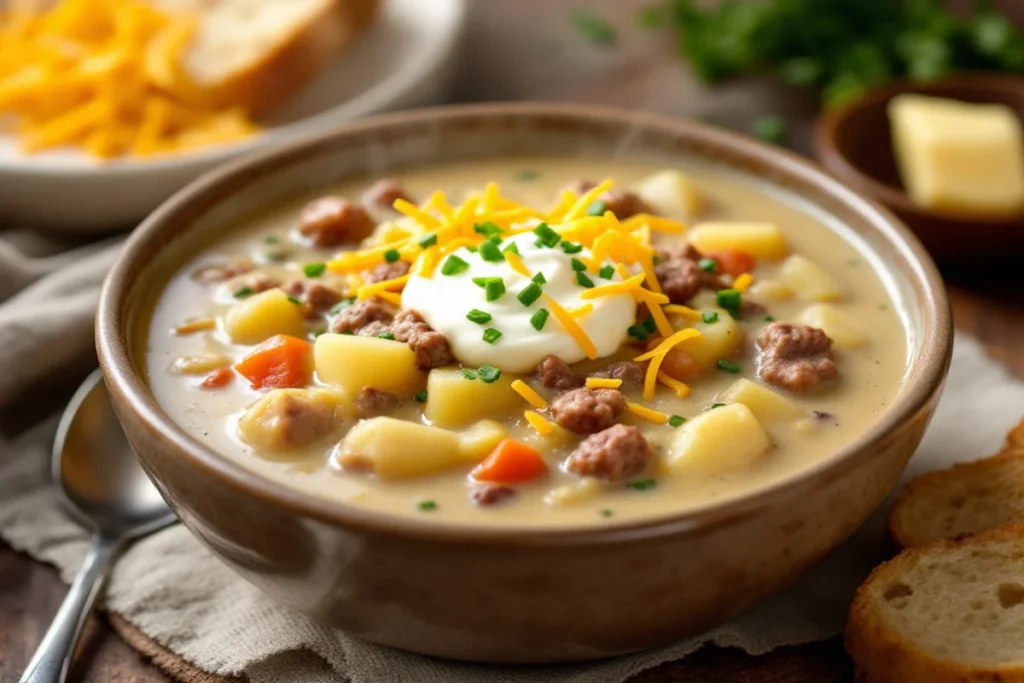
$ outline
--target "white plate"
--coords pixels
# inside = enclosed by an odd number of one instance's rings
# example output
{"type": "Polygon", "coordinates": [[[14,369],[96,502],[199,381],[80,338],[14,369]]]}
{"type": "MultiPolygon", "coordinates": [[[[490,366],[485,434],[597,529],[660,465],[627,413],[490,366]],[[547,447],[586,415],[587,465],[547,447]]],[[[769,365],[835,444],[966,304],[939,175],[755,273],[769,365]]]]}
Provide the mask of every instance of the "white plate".
{"type": "Polygon", "coordinates": [[[245,141],[192,153],[150,160],[128,159],[98,163],[76,150],[55,150],[28,156],[21,154],[13,137],[0,135],[0,220],[68,231],[91,231],[127,227],[140,220],[176,190],[213,166],[241,153],[374,113],[440,102],[454,72],[466,12],[464,0],[385,0],[373,27],[321,74],[314,82],[270,119],[264,132],[245,141]]]}

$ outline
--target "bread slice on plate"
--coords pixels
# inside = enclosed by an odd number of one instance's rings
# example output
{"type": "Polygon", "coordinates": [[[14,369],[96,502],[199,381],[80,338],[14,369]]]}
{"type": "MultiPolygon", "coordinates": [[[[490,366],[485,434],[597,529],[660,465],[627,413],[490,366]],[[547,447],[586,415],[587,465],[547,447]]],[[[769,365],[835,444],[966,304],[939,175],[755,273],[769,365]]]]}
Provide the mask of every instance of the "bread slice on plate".
{"type": "Polygon", "coordinates": [[[1024,523],[1024,420],[1008,434],[1006,445],[1000,453],[992,457],[925,474],[910,481],[898,494],[889,516],[889,536],[899,548],[916,546],[941,538],[951,538],[961,534],[978,532],[1011,523],[1024,523]]]}
{"type": "Polygon", "coordinates": [[[336,57],[371,21],[379,4],[378,0],[149,0],[165,11],[193,13],[197,18],[195,30],[184,52],[182,70],[186,78],[175,88],[177,96],[209,106],[222,107],[242,107],[254,113],[260,113],[281,104],[297,92],[336,57]]]}
{"type": "Polygon", "coordinates": [[[945,539],[907,550],[894,559],[877,567],[855,596],[846,630],[846,647],[856,665],[861,683],[1024,683],[1024,525],[1011,525],[973,535],[945,539]]]}

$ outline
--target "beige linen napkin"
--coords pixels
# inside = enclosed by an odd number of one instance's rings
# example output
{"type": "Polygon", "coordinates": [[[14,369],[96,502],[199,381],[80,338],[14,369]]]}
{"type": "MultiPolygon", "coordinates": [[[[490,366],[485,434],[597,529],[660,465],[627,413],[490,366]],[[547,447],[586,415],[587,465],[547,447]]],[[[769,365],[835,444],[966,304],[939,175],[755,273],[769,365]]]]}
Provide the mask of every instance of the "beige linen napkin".
{"type": "MultiPolygon", "coordinates": [[[[170,650],[207,672],[228,675],[244,674],[252,683],[382,683],[388,681],[439,683],[618,682],[659,663],[683,657],[705,643],[739,647],[751,653],[826,638],[840,631],[852,591],[879,557],[881,514],[788,590],[740,618],[695,638],[638,654],[590,664],[537,667],[491,667],[443,661],[374,645],[320,626],[266,599],[205,551],[182,526],[171,527],[132,546],[116,565],[105,597],[107,607],[170,650]]],[[[91,351],[91,320],[102,275],[106,272],[117,245],[103,244],[54,254],[62,246],[20,235],[4,235],[0,241],[0,328],[0,403],[30,398],[33,383],[89,358],[91,351]]],[[[949,387],[923,445],[911,466],[911,474],[994,452],[1024,409],[1024,385],[986,358],[980,345],[969,337],[957,339],[949,387]]],[[[65,581],[73,575],[85,553],[86,535],[59,512],[44,475],[55,420],[49,419],[15,439],[0,443],[0,535],[16,548],[58,567],[65,581]]]]}

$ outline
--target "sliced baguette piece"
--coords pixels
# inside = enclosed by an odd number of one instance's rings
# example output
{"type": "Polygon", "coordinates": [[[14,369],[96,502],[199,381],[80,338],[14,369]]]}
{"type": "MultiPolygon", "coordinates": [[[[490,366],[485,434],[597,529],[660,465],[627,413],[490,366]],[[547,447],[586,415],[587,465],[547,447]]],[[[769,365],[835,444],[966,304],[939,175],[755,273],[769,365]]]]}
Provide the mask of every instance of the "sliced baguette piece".
{"type": "Polygon", "coordinates": [[[973,535],[945,539],[907,550],[894,559],[877,567],[856,593],[845,633],[846,646],[858,670],[858,681],[865,683],[1024,683],[1024,567],[1024,525],[1011,525],[973,535]]]}
{"type": "Polygon", "coordinates": [[[1024,420],[1010,432],[1002,452],[992,457],[956,465],[951,468],[927,473],[912,480],[900,491],[890,512],[888,526],[889,537],[899,549],[916,546],[941,538],[952,538],[964,533],[974,533],[1011,523],[1024,523],[1024,445],[1024,420]]]}
{"type": "Polygon", "coordinates": [[[284,103],[333,60],[371,21],[380,3],[376,0],[149,0],[164,11],[192,13],[198,17],[194,35],[185,50],[181,70],[185,78],[174,88],[175,94],[183,99],[210,107],[242,107],[255,115],[284,103]]]}

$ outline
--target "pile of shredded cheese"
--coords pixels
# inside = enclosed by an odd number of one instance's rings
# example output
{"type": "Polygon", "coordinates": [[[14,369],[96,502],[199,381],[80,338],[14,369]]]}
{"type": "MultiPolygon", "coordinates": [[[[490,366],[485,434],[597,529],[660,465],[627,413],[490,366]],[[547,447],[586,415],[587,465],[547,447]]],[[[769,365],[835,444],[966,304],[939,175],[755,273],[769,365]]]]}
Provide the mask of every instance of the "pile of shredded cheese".
{"type": "Polygon", "coordinates": [[[100,160],[124,155],[145,156],[169,153],[236,140],[258,130],[245,111],[238,109],[218,110],[185,103],[175,96],[190,86],[181,66],[181,55],[191,39],[197,21],[193,16],[166,14],[139,0],[60,0],[52,5],[31,0],[11,0],[0,14],[0,115],[11,122],[25,153],[57,147],[76,145],[100,160]]]}
{"type": "MultiPolygon", "coordinates": [[[[442,191],[435,192],[420,206],[398,199],[393,207],[407,218],[381,227],[380,243],[362,250],[342,252],[327,265],[332,272],[348,277],[351,292],[361,300],[379,296],[400,307],[401,291],[410,276],[364,285],[360,274],[387,261],[402,259],[412,263],[412,271],[423,277],[434,277],[444,257],[463,247],[480,245],[488,236],[476,227],[487,222],[499,228],[503,237],[535,230],[543,222],[563,238],[589,248],[593,257],[579,259],[595,274],[605,261],[612,261],[623,281],[597,286],[583,292],[580,298],[591,299],[627,293],[650,311],[660,341],[652,350],[636,357],[635,361],[647,364],[643,394],[646,401],[653,401],[659,384],[682,398],[690,392],[686,384],[659,371],[666,356],[678,343],[701,336],[699,331],[689,326],[701,314],[684,306],[672,305],[662,292],[654,272],[654,249],[651,243],[651,232],[682,234],[685,230],[683,223],[643,213],[620,221],[610,210],[593,215],[599,196],[610,189],[614,181],[606,180],[582,195],[565,190],[554,208],[546,212],[527,207],[502,196],[498,185],[490,182],[482,193],[471,194],[462,205],[453,208],[442,191]]],[[[593,358],[594,345],[574,318],[580,311],[568,311],[545,295],[546,304],[551,314],[575,340],[588,357],[593,358]]],[[[511,387],[536,409],[546,408],[545,400],[519,379],[511,387]]],[[[667,414],[632,403],[629,410],[638,416],[657,423],[665,423],[667,414]]],[[[539,414],[527,410],[526,420],[543,434],[549,431],[539,414]]],[[[510,265],[527,276],[531,275],[520,260],[510,260],[510,265]]],[[[588,386],[610,386],[610,383],[592,382],[588,386]]]]}

